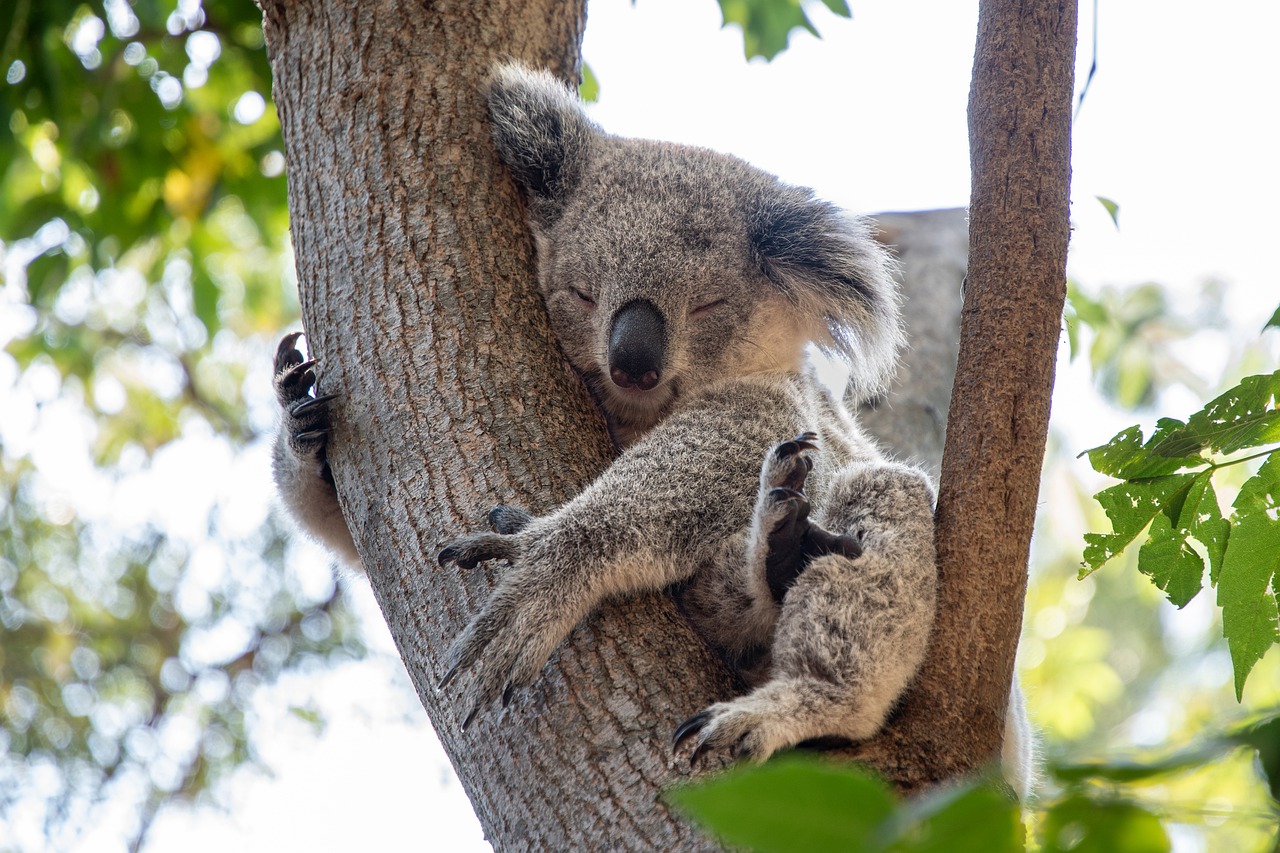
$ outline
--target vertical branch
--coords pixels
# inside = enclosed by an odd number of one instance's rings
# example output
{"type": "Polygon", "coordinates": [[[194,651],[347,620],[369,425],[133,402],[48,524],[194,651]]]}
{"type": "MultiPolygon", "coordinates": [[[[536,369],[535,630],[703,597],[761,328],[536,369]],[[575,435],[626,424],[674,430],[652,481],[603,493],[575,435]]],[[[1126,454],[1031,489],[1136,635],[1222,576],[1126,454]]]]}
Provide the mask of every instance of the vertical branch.
{"type": "Polygon", "coordinates": [[[952,397],[937,513],[937,538],[941,581],[936,659],[969,676],[955,686],[964,688],[954,707],[981,721],[984,737],[971,759],[981,760],[997,750],[1025,598],[1027,564],[1045,444],[1066,285],[1065,270],[1069,228],[1070,138],[1076,31],[1075,0],[983,0],[981,7],[969,111],[972,176],[969,265],[962,313],[959,364],[952,397]]]}
{"type": "Polygon", "coordinates": [[[1027,562],[1045,443],[1065,289],[1065,264],[1069,231],[1070,129],[1076,35],[1076,0],[982,0],[969,109],[972,174],[969,263],[962,310],[960,350],[948,421],[937,510],[937,534],[940,580],[937,622],[927,662],[892,725],[858,752],[906,789],[916,788],[988,765],[998,756],[1025,595],[1027,562]]]}

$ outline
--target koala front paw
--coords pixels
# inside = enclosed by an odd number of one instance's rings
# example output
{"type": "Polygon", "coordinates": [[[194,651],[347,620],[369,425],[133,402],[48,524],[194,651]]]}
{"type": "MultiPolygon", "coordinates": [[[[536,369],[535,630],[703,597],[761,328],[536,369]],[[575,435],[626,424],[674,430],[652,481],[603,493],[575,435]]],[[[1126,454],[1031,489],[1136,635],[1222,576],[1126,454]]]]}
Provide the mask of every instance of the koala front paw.
{"type": "Polygon", "coordinates": [[[816,433],[806,432],[775,446],[768,454],[762,467],[754,527],[762,535],[757,547],[764,547],[763,562],[766,582],[775,602],[780,604],[790,586],[813,558],[833,552],[853,559],[861,554],[860,543],[852,536],[831,533],[810,520],[810,503],[803,489],[812,464],[811,454],[817,450],[816,433]]]}
{"type": "Polygon", "coordinates": [[[316,381],[314,368],[319,361],[315,359],[305,360],[295,345],[302,334],[296,332],[285,336],[278,345],[274,360],[274,376],[273,383],[277,399],[282,411],[282,427],[290,452],[301,459],[311,459],[322,456],[330,429],[330,416],[328,404],[339,396],[335,394],[312,396],[311,391],[316,381]]]}
{"type": "MultiPolygon", "coordinates": [[[[451,542],[438,554],[441,565],[451,562],[468,569],[486,560],[509,560],[514,566],[483,607],[452,645],[445,658],[447,670],[438,687],[444,690],[462,670],[475,667],[475,675],[468,694],[471,705],[461,727],[467,729],[482,707],[500,698],[505,709],[516,689],[532,685],[556,647],[572,629],[578,618],[567,613],[563,596],[548,579],[555,577],[548,561],[530,555],[528,539],[501,533],[475,533],[451,542]]],[[[494,528],[507,529],[524,519],[521,529],[528,523],[528,516],[514,509],[509,516],[505,513],[489,514],[494,528]]]]}

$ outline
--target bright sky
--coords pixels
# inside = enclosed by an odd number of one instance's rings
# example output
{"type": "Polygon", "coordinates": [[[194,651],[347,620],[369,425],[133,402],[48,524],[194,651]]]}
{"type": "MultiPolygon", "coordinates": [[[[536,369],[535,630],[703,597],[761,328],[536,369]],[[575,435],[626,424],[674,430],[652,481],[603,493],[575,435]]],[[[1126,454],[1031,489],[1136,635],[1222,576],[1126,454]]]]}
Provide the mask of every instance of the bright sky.
{"type": "MultiPolygon", "coordinates": [[[[591,113],[610,132],[688,142],[734,153],[857,212],[965,206],[968,200],[967,101],[977,4],[958,0],[852,0],[854,21],[837,20],[816,4],[811,13],[824,39],[796,35],[791,49],[771,64],[743,62],[740,34],[721,31],[715,2],[591,0],[584,55],[601,81],[601,98],[591,113]]],[[[1102,4],[1097,75],[1077,122],[1074,139],[1072,274],[1088,291],[1103,285],[1159,281],[1186,295],[1208,277],[1229,282],[1228,307],[1245,328],[1259,328],[1280,302],[1280,279],[1274,271],[1280,185],[1276,126],[1280,87],[1280,5],[1264,0],[1206,3],[1128,0],[1102,4]],[[1120,203],[1117,231],[1095,195],[1120,203]]],[[[245,777],[232,796],[234,813],[164,813],[154,826],[147,850],[488,850],[470,809],[404,679],[379,661],[342,668],[304,688],[334,719],[318,738],[264,700],[261,726],[275,778],[245,777]]],[[[367,588],[356,581],[352,590],[364,607],[375,647],[391,647],[367,588]]],[[[1092,4],[1085,2],[1077,88],[1089,66],[1092,4]]],[[[1061,377],[1062,394],[1080,388],[1079,378],[1061,377]]],[[[262,472],[268,470],[265,448],[255,449],[262,472]]]]}

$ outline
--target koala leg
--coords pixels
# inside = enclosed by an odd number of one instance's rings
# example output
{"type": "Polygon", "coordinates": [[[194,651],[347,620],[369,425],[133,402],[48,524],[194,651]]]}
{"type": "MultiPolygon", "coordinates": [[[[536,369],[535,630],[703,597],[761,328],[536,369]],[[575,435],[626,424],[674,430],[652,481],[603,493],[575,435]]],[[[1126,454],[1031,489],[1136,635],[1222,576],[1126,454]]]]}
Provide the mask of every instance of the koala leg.
{"type": "Polygon", "coordinates": [[[936,602],[936,559],[933,542],[932,491],[923,473],[906,466],[885,463],[851,465],[837,474],[822,516],[824,524],[859,539],[863,552],[854,560],[835,552],[814,558],[795,579],[783,600],[774,639],[772,679],[744,697],[713,705],[677,728],[675,746],[696,735],[694,758],[708,749],[725,748],[758,760],[808,739],[831,736],[861,740],[876,732],[917,671],[926,650],[936,602]]]}
{"type": "Polygon", "coordinates": [[[310,395],[316,380],[314,369],[317,360],[305,360],[295,345],[302,333],[293,333],[281,339],[275,355],[273,384],[282,415],[273,453],[273,470],[278,491],[284,504],[303,529],[353,566],[359,567],[359,559],[350,533],[340,508],[326,455],[330,424],[329,405],[338,394],[310,395]]]}
{"type": "Polygon", "coordinates": [[[862,550],[854,537],[832,534],[810,519],[810,504],[804,492],[805,482],[813,466],[810,454],[816,450],[817,435],[809,431],[770,447],[763,461],[752,519],[745,529],[726,542],[712,561],[700,569],[679,598],[690,619],[751,687],[765,681],[771,664],[770,648],[785,592],[814,557],[834,552],[855,558],[862,550]]]}
{"type": "Polygon", "coordinates": [[[759,611],[768,613],[772,624],[787,591],[807,565],[816,557],[833,552],[853,559],[861,554],[861,545],[853,535],[831,533],[810,517],[810,503],[804,492],[805,481],[813,465],[810,454],[817,449],[815,433],[807,432],[774,446],[766,455],[761,471],[759,490],[751,524],[746,556],[747,585],[759,611]]]}

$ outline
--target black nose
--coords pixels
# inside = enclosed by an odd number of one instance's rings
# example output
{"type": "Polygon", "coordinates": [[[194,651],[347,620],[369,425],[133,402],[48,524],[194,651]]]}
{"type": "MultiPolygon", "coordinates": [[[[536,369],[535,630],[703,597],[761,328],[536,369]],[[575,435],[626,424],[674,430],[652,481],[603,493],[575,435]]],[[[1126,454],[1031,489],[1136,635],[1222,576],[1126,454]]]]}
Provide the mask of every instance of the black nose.
{"type": "Polygon", "coordinates": [[[662,314],[654,304],[647,300],[633,300],[620,308],[613,317],[609,346],[609,359],[610,377],[615,384],[623,388],[637,387],[642,390],[651,390],[660,381],[665,353],[665,324],[662,314]]]}

